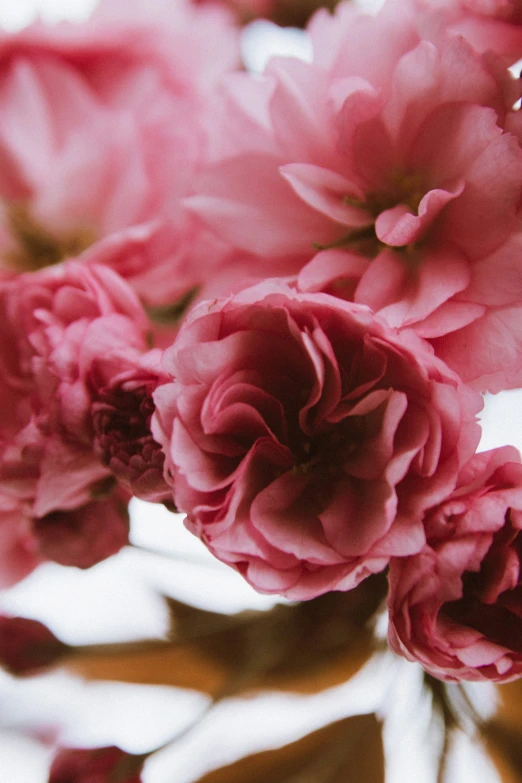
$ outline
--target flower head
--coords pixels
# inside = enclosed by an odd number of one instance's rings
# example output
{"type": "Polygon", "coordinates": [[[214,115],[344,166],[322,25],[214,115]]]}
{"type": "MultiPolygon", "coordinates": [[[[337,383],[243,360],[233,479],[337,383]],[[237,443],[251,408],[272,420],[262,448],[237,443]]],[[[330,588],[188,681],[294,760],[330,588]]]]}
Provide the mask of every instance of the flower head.
{"type": "Polygon", "coordinates": [[[164,365],[176,381],[156,389],[153,433],[166,452],[166,467],[173,478],[175,506],[187,513],[187,524],[219,558],[237,568],[256,589],[305,599],[332,589],[350,589],[370,573],[384,569],[391,555],[417,552],[423,544],[422,511],[452,491],[459,467],[474,451],[479,430],[473,416],[481,406],[480,397],[466,389],[445,365],[435,358],[428,345],[411,334],[399,335],[367,308],[321,294],[300,294],[270,280],[229,299],[201,304],[186,321],[174,345],[165,352],[164,365]]]}

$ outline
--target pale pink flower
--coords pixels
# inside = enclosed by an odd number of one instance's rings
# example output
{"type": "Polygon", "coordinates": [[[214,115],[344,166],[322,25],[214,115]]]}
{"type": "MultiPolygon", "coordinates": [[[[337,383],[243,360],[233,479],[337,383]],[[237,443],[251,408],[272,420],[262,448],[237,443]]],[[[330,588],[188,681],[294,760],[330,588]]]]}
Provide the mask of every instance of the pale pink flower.
{"type": "Polygon", "coordinates": [[[424,521],[427,545],[420,553],[411,557],[392,559],[390,570],[390,644],[393,650],[413,661],[417,661],[434,676],[447,681],[470,680],[507,681],[522,674],[522,644],[521,603],[522,467],[518,452],[510,446],[476,455],[462,471],[455,491],[446,500],[427,511],[424,521]]]}
{"type": "Polygon", "coordinates": [[[434,356],[430,346],[411,332],[399,333],[365,307],[322,294],[299,294],[281,283],[268,281],[230,298],[201,304],[187,318],[173,346],[165,352],[164,366],[175,380],[156,389],[153,433],[166,452],[166,478],[173,481],[175,506],[187,513],[187,525],[218,558],[238,569],[256,589],[303,600],[333,589],[349,590],[369,574],[384,569],[391,555],[417,553],[424,545],[423,510],[444,499],[454,487],[459,468],[474,452],[480,431],[474,417],[482,403],[480,396],[463,386],[456,375],[434,356]]]}
{"type": "MultiPolygon", "coordinates": [[[[511,107],[516,97],[512,78],[458,37],[446,38],[437,45],[421,38],[415,27],[384,9],[378,18],[346,10],[358,22],[348,38],[331,44],[338,57],[318,64],[279,59],[269,64],[263,82],[248,76],[231,80],[226,101],[228,118],[223,131],[225,141],[214,142],[213,161],[196,181],[195,194],[185,201],[225,240],[244,250],[271,259],[301,258],[300,290],[324,291],[368,305],[397,327],[411,327],[428,340],[455,333],[491,312],[474,274],[488,268],[492,280],[500,247],[518,239],[517,212],[521,195],[522,153],[517,137],[503,128],[513,124],[511,107]],[[352,48],[358,32],[364,35],[352,48]]],[[[488,358],[494,354],[495,337],[485,327],[465,352],[476,360],[465,377],[482,389],[488,385],[488,358]]],[[[506,280],[519,289],[520,266],[514,253],[506,267],[506,280]]],[[[460,372],[460,355],[448,349],[443,355],[460,372]]],[[[514,381],[501,373],[495,382],[505,389],[514,381]]]]}
{"type": "MultiPolygon", "coordinates": [[[[238,63],[238,32],[225,10],[214,7],[197,9],[190,2],[158,0],[148,3],[105,0],[88,21],[79,24],[64,22],[51,26],[38,22],[19,33],[0,36],[0,158],[3,174],[0,190],[0,265],[5,276],[46,266],[79,253],[107,237],[113,245],[136,244],[136,237],[149,236],[147,254],[128,258],[129,281],[148,305],[172,304],[202,283],[215,258],[199,228],[180,205],[206,147],[210,95],[219,77],[238,63]],[[195,264],[189,276],[185,258],[189,244],[195,264]],[[157,278],[164,279],[161,293],[157,278]]],[[[97,255],[107,254],[106,246],[97,255]]]]}

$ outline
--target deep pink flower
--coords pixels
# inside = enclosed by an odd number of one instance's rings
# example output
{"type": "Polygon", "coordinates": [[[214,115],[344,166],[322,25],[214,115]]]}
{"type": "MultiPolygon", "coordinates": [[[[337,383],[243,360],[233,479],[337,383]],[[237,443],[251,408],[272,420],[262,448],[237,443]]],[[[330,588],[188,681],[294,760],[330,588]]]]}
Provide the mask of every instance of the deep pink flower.
{"type": "Polygon", "coordinates": [[[0,615],[0,665],[14,675],[29,675],[36,674],[57,662],[69,647],[62,642],[44,625],[40,621],[19,617],[11,617],[4,615],[0,615]]]}
{"type": "Polygon", "coordinates": [[[448,499],[430,509],[425,517],[427,545],[420,553],[411,557],[392,559],[390,570],[390,644],[393,650],[420,664],[436,677],[449,681],[468,680],[506,681],[522,674],[522,577],[521,568],[522,546],[522,469],[518,452],[510,446],[475,455],[461,473],[456,489],[448,499]]]}
{"type": "MultiPolygon", "coordinates": [[[[214,150],[214,160],[196,181],[195,193],[186,201],[222,238],[247,251],[269,258],[300,257],[302,268],[297,282],[302,291],[323,291],[369,306],[396,327],[412,327],[424,338],[441,340],[492,314],[488,297],[521,287],[518,254],[511,254],[504,266],[504,279],[491,286],[501,247],[521,240],[517,218],[522,184],[522,151],[517,137],[504,129],[513,126],[511,107],[518,96],[515,80],[488,57],[479,54],[458,36],[424,41],[407,15],[403,22],[394,4],[375,17],[340,9],[354,25],[346,25],[346,35],[326,38],[327,29],[334,31],[337,18],[313,23],[316,59],[310,64],[288,59],[274,59],[260,82],[247,75],[230,80],[226,100],[227,117],[214,150]],[[489,290],[483,290],[484,268],[489,272],[489,290]]],[[[466,379],[481,389],[513,386],[515,366],[520,370],[518,330],[509,342],[518,360],[503,372],[488,366],[495,354],[496,334],[482,323],[467,339],[466,357],[451,348],[445,349],[444,358],[458,372],[467,363],[466,379]]],[[[496,297],[495,311],[511,307],[512,297],[496,297]]]]}
{"type": "Polygon", "coordinates": [[[145,757],[131,755],[114,746],[101,748],[87,749],[63,749],[59,751],[52,764],[48,783],[142,783],[141,772],[145,757]]]}
{"type": "Polygon", "coordinates": [[[284,285],[268,281],[233,297],[200,305],[188,317],[174,345],[165,352],[164,365],[176,381],[156,389],[153,432],[166,451],[167,477],[173,476],[175,506],[188,513],[187,524],[219,558],[238,569],[256,589],[303,599],[334,589],[350,589],[369,574],[383,569],[391,556],[418,552],[425,542],[421,519],[426,508],[443,500],[454,487],[459,467],[475,451],[479,430],[474,417],[482,403],[480,397],[463,386],[456,375],[434,356],[429,346],[410,332],[399,334],[367,308],[321,294],[299,294],[284,285]]]}
{"type": "Polygon", "coordinates": [[[94,451],[91,417],[92,390],[89,379],[94,357],[103,357],[104,373],[115,375],[144,352],[148,322],[132,290],[111,269],[71,263],[20,276],[0,290],[0,319],[2,327],[2,340],[0,344],[0,398],[11,414],[2,421],[0,428],[0,486],[2,491],[26,504],[27,513],[39,519],[52,512],[77,508],[91,501],[93,488],[111,475],[94,451]]]}

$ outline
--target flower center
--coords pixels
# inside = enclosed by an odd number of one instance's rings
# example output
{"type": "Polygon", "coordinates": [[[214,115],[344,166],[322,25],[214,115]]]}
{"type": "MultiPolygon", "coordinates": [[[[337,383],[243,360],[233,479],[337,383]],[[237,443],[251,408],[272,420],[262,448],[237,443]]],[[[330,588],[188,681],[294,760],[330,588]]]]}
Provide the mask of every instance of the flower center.
{"type": "Polygon", "coordinates": [[[17,248],[5,254],[4,259],[8,266],[18,271],[35,271],[44,267],[54,265],[68,258],[77,256],[94,242],[94,237],[92,231],[85,229],[80,229],[58,236],[49,231],[33,217],[25,204],[18,202],[9,204],[7,208],[7,221],[11,234],[17,243],[17,248]]]}
{"type": "Polygon", "coordinates": [[[93,418],[93,424],[103,456],[105,463],[109,464],[112,457],[117,455],[121,458],[124,454],[129,461],[133,454],[142,454],[145,441],[152,441],[152,436],[150,430],[150,423],[154,408],[154,404],[145,387],[141,387],[132,391],[128,391],[120,389],[106,395],[106,399],[98,406],[93,418]]]}
{"type": "Polygon", "coordinates": [[[366,206],[375,218],[382,212],[401,204],[407,206],[413,213],[417,213],[420,202],[427,191],[424,176],[421,172],[395,169],[390,174],[385,188],[369,194],[366,201],[366,206]]]}
{"type": "Polygon", "coordinates": [[[346,419],[302,442],[299,449],[294,450],[294,462],[293,473],[320,475],[334,477],[343,472],[343,467],[347,459],[351,459],[364,437],[364,423],[362,417],[347,417],[346,419]]]}

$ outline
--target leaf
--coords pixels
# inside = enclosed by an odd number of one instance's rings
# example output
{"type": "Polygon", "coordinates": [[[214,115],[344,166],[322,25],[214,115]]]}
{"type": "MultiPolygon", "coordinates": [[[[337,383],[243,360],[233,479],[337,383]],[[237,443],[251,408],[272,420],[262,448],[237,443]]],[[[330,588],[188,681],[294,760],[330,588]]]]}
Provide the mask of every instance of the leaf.
{"type": "Polygon", "coordinates": [[[384,783],[385,769],[381,727],[374,714],[351,717],[331,724],[295,742],[275,750],[261,752],[244,758],[230,765],[211,772],[196,783],[345,783],[352,781],[359,783],[384,783]]]}
{"type": "Polygon", "coordinates": [[[307,22],[312,14],[320,7],[326,7],[331,12],[337,4],[338,0],[322,0],[319,3],[318,0],[278,0],[275,6],[272,16],[272,20],[280,26],[305,27],[307,22]]]}
{"type": "Polygon", "coordinates": [[[482,726],[481,732],[487,749],[497,769],[503,783],[522,783],[522,736],[519,730],[513,730],[507,727],[502,721],[494,719],[482,726]]]}
{"type": "Polygon", "coordinates": [[[202,610],[172,599],[166,599],[172,615],[172,629],[168,642],[145,645],[116,645],[76,651],[68,663],[68,668],[86,678],[150,684],[160,684],[197,689],[215,696],[226,691],[227,695],[266,689],[313,693],[346,681],[366,663],[376,646],[369,621],[379,606],[386,590],[385,578],[379,574],[348,593],[333,593],[296,605],[279,605],[267,612],[249,611],[233,615],[226,615],[202,610]]]}
{"type": "Polygon", "coordinates": [[[480,727],[482,737],[489,753],[496,766],[503,783],[522,783],[522,679],[496,687],[499,698],[499,704],[495,716],[480,727]]]}
{"type": "Polygon", "coordinates": [[[139,684],[162,685],[197,690],[215,697],[222,692],[229,677],[229,673],[226,669],[200,653],[196,647],[189,645],[176,647],[167,644],[160,646],[156,645],[148,650],[133,650],[130,644],[127,651],[122,650],[123,645],[117,645],[120,649],[118,653],[109,651],[104,656],[99,647],[95,655],[85,653],[74,655],[68,660],[66,667],[70,672],[90,680],[116,681],[139,684]]]}
{"type": "Polygon", "coordinates": [[[500,698],[500,702],[497,712],[496,719],[503,724],[516,730],[522,731],[522,680],[520,679],[510,683],[498,686],[498,694],[500,698]]]}

